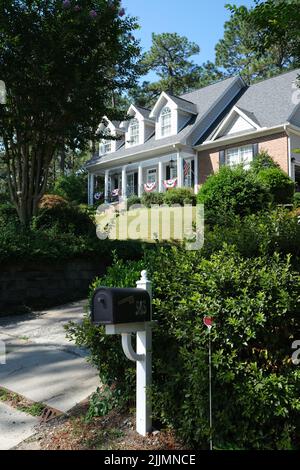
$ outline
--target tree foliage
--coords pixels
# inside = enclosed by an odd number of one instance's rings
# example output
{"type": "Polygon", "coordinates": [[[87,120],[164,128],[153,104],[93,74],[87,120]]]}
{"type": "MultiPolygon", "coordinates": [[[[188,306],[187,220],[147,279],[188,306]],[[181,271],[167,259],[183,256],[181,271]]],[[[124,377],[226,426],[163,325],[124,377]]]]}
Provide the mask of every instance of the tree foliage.
{"type": "Polygon", "coordinates": [[[125,15],[118,0],[32,0],[28,2],[17,0],[0,0],[0,63],[1,77],[7,86],[7,100],[5,105],[0,105],[0,133],[3,137],[5,152],[4,160],[9,172],[8,183],[12,200],[17,209],[21,220],[25,225],[36,212],[38,203],[46,188],[49,166],[55,154],[64,147],[84,149],[90,141],[95,139],[95,132],[103,115],[108,115],[113,119],[122,117],[108,98],[115,91],[127,89],[135,83],[137,71],[138,44],[131,33],[137,26],[134,19],[125,15]]]}
{"type": "MultiPolygon", "coordinates": [[[[267,78],[279,73],[285,69],[292,67],[296,67],[298,63],[295,59],[293,47],[294,39],[287,28],[281,35],[273,34],[269,41],[261,41],[264,34],[260,21],[253,21],[258,15],[255,9],[242,6],[240,8],[229,6],[232,12],[231,19],[224,24],[224,37],[220,40],[216,46],[216,65],[223,67],[229,75],[233,75],[240,74],[248,85],[258,78],[267,78]],[[262,44],[265,44],[262,50],[262,44]]],[[[264,20],[266,25],[268,20],[264,20]]]]}

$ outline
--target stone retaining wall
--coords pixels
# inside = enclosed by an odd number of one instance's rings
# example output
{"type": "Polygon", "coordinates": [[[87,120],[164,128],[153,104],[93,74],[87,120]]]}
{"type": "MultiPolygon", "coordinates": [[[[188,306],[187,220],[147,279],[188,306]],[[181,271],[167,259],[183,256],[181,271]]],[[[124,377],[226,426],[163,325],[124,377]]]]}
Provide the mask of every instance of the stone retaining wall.
{"type": "Polygon", "coordinates": [[[101,275],[105,272],[108,262],[104,261],[84,260],[80,259],[55,264],[43,263],[34,263],[2,265],[0,268],[0,315],[4,315],[11,312],[23,311],[27,309],[36,309],[59,305],[63,303],[87,297],[89,285],[95,277],[101,275]]]}

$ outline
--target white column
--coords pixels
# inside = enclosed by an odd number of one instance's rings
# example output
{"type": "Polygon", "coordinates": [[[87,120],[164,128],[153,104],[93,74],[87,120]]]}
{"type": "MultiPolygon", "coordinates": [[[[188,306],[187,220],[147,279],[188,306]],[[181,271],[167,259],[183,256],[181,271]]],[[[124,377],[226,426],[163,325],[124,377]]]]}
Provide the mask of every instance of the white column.
{"type": "Polygon", "coordinates": [[[88,179],[88,203],[89,205],[93,205],[94,199],[94,174],[90,173],[88,179]]]}
{"type": "Polygon", "coordinates": [[[139,165],[138,170],[138,197],[141,197],[143,192],[143,187],[142,189],[143,181],[143,169],[141,165],[139,165]]]}
{"type": "Polygon", "coordinates": [[[126,166],[123,166],[122,169],[122,198],[125,199],[126,199],[127,193],[127,181],[126,166]]]}
{"type": "Polygon", "coordinates": [[[163,192],[163,165],[162,161],[159,161],[158,166],[158,190],[159,192],[163,192]]]}
{"type": "Polygon", "coordinates": [[[87,182],[88,182],[87,187],[88,185],[87,190],[88,191],[87,194],[88,205],[91,205],[90,200],[90,173],[88,173],[88,177],[87,182]]]}
{"type": "Polygon", "coordinates": [[[197,194],[198,192],[199,179],[198,170],[198,153],[197,153],[194,159],[194,193],[197,194]]]}
{"type": "Polygon", "coordinates": [[[108,192],[109,186],[109,170],[106,170],[105,173],[105,194],[104,196],[105,202],[108,202],[109,196],[108,192]]]}
{"type": "Polygon", "coordinates": [[[178,150],[177,155],[177,183],[178,187],[182,187],[183,185],[183,161],[180,150],[179,152],[178,150]]]}
{"type": "MultiPolygon", "coordinates": [[[[138,331],[136,335],[136,353],[139,355],[143,355],[144,359],[136,361],[136,414],[136,431],[143,436],[152,431],[152,416],[151,393],[150,388],[152,384],[152,332],[151,325],[146,322],[144,331],[138,331]]],[[[140,280],[136,284],[137,288],[148,290],[152,303],[152,290],[151,283],[147,278],[147,271],[142,271],[140,280]]]]}

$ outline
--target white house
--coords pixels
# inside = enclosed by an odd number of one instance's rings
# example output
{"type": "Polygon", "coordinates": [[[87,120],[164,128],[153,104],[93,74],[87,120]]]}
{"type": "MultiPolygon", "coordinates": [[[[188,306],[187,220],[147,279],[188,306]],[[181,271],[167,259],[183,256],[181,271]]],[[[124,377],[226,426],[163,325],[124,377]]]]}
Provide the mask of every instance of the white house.
{"type": "Polygon", "coordinates": [[[151,111],[132,104],[128,111],[129,119],[123,122],[110,121],[107,116],[99,128],[118,140],[103,140],[99,147],[99,151],[87,164],[89,175],[89,204],[93,203],[95,190],[94,183],[95,175],[105,175],[105,200],[109,201],[119,197],[125,198],[134,194],[141,196],[144,191],[166,191],[166,187],[190,187],[196,193],[208,176],[219,169],[220,165],[243,163],[246,167],[260,150],[266,150],[281,167],[287,173],[300,184],[300,155],[292,151],[300,146],[300,91],[297,87],[297,80],[300,70],[295,70],[247,87],[240,77],[232,77],[184,95],[176,97],[163,91],[151,111]]]}

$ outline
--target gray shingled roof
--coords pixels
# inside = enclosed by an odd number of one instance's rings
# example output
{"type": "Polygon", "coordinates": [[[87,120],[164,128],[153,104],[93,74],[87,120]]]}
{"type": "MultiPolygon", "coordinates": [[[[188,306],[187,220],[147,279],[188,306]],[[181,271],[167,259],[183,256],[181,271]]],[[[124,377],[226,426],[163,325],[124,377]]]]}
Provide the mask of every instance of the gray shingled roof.
{"type": "MultiPolygon", "coordinates": [[[[234,104],[246,114],[261,127],[272,127],[286,123],[295,109],[295,103],[293,103],[292,97],[294,92],[293,83],[295,83],[300,73],[300,68],[272,78],[264,80],[252,85],[246,89],[240,98],[234,104]]],[[[210,140],[217,129],[227,117],[232,107],[229,107],[223,117],[222,121],[216,122],[212,125],[208,136],[205,137],[206,140],[210,140]]],[[[200,140],[197,144],[202,143],[200,140]]]]}
{"type": "Polygon", "coordinates": [[[149,119],[149,117],[151,110],[149,110],[149,109],[134,105],[137,110],[141,113],[143,117],[149,119]]]}
{"type": "MultiPolygon", "coordinates": [[[[201,120],[207,112],[230,87],[237,77],[231,77],[188,94],[183,95],[181,98],[185,100],[193,102],[196,105],[198,114],[193,116],[179,133],[168,137],[156,140],[154,134],[143,144],[126,149],[124,145],[119,148],[118,151],[110,153],[101,157],[91,160],[88,164],[104,163],[119,157],[129,156],[133,156],[142,152],[177,143],[184,143],[187,136],[190,132],[201,120]]],[[[135,107],[140,110],[141,108],[135,107]]]]}
{"type": "Polygon", "coordinates": [[[195,113],[196,111],[196,107],[195,103],[192,102],[182,98],[183,97],[176,96],[169,93],[166,93],[177,105],[179,107],[191,112],[191,113],[195,113]]]}

